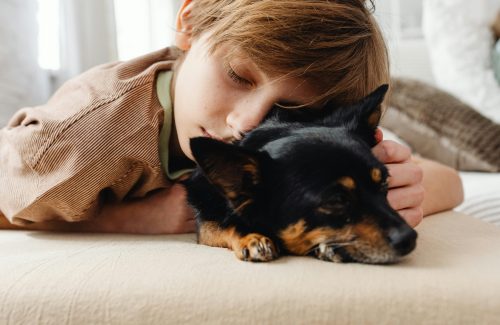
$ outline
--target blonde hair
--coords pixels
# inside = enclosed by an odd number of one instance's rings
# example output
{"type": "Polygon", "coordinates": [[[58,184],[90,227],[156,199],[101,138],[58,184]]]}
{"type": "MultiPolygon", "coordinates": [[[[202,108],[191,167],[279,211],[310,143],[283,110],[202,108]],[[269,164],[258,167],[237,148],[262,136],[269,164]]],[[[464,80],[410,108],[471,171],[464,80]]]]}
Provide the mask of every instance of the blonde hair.
{"type": "MultiPolygon", "coordinates": [[[[385,43],[378,25],[364,0],[193,0],[194,5],[189,20],[192,27],[192,37],[196,38],[206,31],[210,31],[210,51],[214,51],[223,44],[232,44],[231,48],[241,50],[264,72],[273,75],[299,77],[309,81],[323,93],[321,97],[312,99],[314,103],[330,100],[339,105],[347,105],[359,100],[384,83],[389,83],[389,63],[385,43]]],[[[234,51],[227,55],[234,55],[234,51]]]]}

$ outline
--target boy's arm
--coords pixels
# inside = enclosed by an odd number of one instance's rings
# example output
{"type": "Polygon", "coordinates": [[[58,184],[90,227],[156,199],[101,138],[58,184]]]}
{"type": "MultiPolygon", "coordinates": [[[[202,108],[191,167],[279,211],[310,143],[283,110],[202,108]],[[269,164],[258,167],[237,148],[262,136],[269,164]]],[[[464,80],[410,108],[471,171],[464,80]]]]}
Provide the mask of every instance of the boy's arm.
{"type": "Polygon", "coordinates": [[[457,171],[452,168],[433,161],[417,157],[413,157],[413,161],[423,169],[423,185],[426,194],[422,206],[424,216],[451,209],[463,202],[464,196],[462,181],[457,171]]]}
{"type": "Polygon", "coordinates": [[[185,187],[179,183],[175,183],[171,188],[159,190],[141,199],[113,204],[103,206],[99,214],[94,219],[78,223],[72,224],[72,230],[86,232],[132,233],[135,234],[163,234],[186,233],[195,232],[195,222],[193,210],[187,205],[185,187]]]}
{"type": "Polygon", "coordinates": [[[88,232],[122,233],[143,234],[167,234],[195,232],[195,222],[193,210],[186,204],[186,194],[184,186],[175,182],[171,188],[159,190],[143,198],[132,201],[122,202],[103,206],[99,213],[95,218],[86,221],[71,223],[60,221],[43,222],[21,227],[12,225],[4,218],[0,217],[0,229],[48,230],[53,231],[88,232]]]}

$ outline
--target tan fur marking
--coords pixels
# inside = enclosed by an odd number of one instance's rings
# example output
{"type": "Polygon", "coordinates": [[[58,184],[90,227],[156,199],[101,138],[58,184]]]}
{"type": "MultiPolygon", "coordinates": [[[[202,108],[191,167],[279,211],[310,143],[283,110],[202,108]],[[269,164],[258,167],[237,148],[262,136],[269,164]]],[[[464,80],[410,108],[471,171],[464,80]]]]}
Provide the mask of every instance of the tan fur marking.
{"type": "Polygon", "coordinates": [[[236,192],[232,191],[227,192],[226,194],[229,199],[234,199],[238,197],[236,196],[238,196],[236,192]]]}
{"type": "Polygon", "coordinates": [[[237,207],[234,209],[236,213],[240,214],[243,209],[253,202],[253,200],[252,199],[248,199],[245,201],[237,207]]]}
{"type": "Polygon", "coordinates": [[[381,116],[381,112],[380,108],[378,108],[369,116],[368,120],[368,124],[373,127],[376,127],[379,123],[381,116]]]}
{"type": "Polygon", "coordinates": [[[243,254],[243,249],[245,248],[249,250],[250,255],[249,259],[253,260],[268,261],[277,257],[277,251],[275,245],[269,238],[257,233],[252,233],[243,237],[232,227],[225,229],[220,228],[217,222],[203,222],[199,230],[198,243],[214,247],[219,247],[228,248],[234,251],[235,255],[241,260],[245,260],[246,258],[243,254]],[[261,254],[257,246],[268,247],[271,253],[267,253],[261,254]]]}
{"type": "MultiPolygon", "coordinates": [[[[243,170],[246,172],[250,173],[252,177],[252,182],[254,185],[258,184],[258,171],[255,164],[251,163],[243,165],[243,170]]],[[[253,163],[253,160],[252,161],[253,163]]]]}
{"type": "Polygon", "coordinates": [[[243,170],[252,174],[255,175],[257,174],[257,170],[255,165],[251,163],[247,163],[249,164],[244,164],[243,166],[243,170]]]}
{"type": "Polygon", "coordinates": [[[349,190],[353,190],[357,187],[356,186],[355,182],[353,178],[348,176],[347,176],[340,178],[338,181],[338,183],[349,190]]]}
{"type": "Polygon", "coordinates": [[[359,261],[374,263],[393,261],[395,257],[393,249],[389,246],[379,228],[376,224],[369,222],[363,222],[352,227],[352,232],[357,238],[355,246],[346,246],[344,249],[354,258],[359,261]]]}
{"type": "Polygon", "coordinates": [[[305,220],[301,219],[296,223],[287,227],[287,228],[280,232],[279,237],[283,240],[284,244],[289,251],[297,255],[306,255],[312,248],[320,243],[334,239],[335,240],[343,241],[350,240],[343,229],[337,230],[327,227],[316,228],[308,232],[305,231],[306,225],[305,220]]]}
{"type": "Polygon", "coordinates": [[[236,231],[234,227],[229,228],[225,229],[220,228],[216,222],[203,222],[200,227],[199,232],[199,243],[202,244],[215,247],[219,247],[232,248],[234,245],[241,237],[236,231]]]}
{"type": "Polygon", "coordinates": [[[371,176],[372,180],[376,183],[380,183],[380,182],[382,179],[382,175],[381,170],[377,168],[373,168],[371,171],[371,176]]]}
{"type": "Polygon", "coordinates": [[[376,225],[369,223],[360,223],[356,224],[352,227],[352,231],[358,238],[362,238],[365,241],[372,243],[376,246],[385,244],[385,240],[381,234],[380,230],[376,225]]]}
{"type": "Polygon", "coordinates": [[[332,212],[331,210],[323,207],[319,207],[318,209],[317,207],[317,211],[320,213],[325,214],[331,214],[332,212]]]}

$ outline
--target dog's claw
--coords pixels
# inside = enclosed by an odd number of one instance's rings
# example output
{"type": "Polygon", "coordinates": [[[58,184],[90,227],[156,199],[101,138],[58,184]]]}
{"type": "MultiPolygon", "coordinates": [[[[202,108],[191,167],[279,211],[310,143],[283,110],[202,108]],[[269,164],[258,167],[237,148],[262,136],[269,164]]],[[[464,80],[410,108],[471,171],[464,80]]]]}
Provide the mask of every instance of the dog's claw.
{"type": "Polygon", "coordinates": [[[247,248],[243,248],[242,252],[243,258],[245,261],[248,260],[249,254],[249,250],[247,248]]]}
{"type": "MultiPolygon", "coordinates": [[[[241,247],[240,254],[236,254],[238,258],[242,260],[249,261],[248,260],[256,262],[263,261],[269,261],[274,259],[278,256],[277,251],[273,242],[268,238],[262,235],[253,233],[241,238],[239,243],[241,247]]],[[[236,249],[235,252],[239,252],[236,249]]]]}

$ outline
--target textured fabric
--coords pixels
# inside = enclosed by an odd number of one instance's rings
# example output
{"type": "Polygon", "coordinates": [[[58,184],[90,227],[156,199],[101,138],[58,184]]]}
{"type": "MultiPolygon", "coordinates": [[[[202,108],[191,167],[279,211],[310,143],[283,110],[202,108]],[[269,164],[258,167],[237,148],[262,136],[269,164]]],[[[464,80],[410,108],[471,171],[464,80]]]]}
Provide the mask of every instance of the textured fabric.
{"type": "Polygon", "coordinates": [[[19,225],[48,220],[80,221],[92,217],[104,201],[115,201],[145,196],[149,191],[168,186],[159,158],[159,135],[163,120],[163,111],[156,93],[155,82],[158,71],[170,70],[178,54],[175,48],[158,51],[130,61],[106,64],[92,69],[64,84],[44,106],[25,108],[17,112],[6,127],[0,131],[0,210],[12,222],[19,225]]]}
{"type": "Polygon", "coordinates": [[[416,250],[400,264],[384,266],[353,264],[336,264],[305,257],[285,257],[270,263],[251,263],[239,261],[230,250],[197,245],[194,235],[145,236],[69,234],[17,231],[0,231],[0,324],[272,324],[497,324],[500,319],[500,229],[465,215],[450,212],[429,217],[418,227],[419,237],[416,250]]]}
{"type": "Polygon", "coordinates": [[[395,78],[391,84],[392,91],[389,100],[389,107],[382,118],[381,125],[392,131],[410,145],[415,152],[423,156],[464,171],[483,171],[496,172],[500,171],[500,125],[483,116],[466,104],[449,94],[430,85],[411,79],[395,78]]]}

